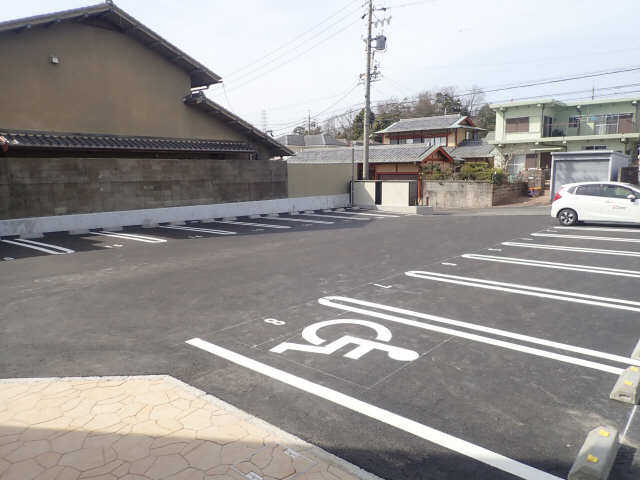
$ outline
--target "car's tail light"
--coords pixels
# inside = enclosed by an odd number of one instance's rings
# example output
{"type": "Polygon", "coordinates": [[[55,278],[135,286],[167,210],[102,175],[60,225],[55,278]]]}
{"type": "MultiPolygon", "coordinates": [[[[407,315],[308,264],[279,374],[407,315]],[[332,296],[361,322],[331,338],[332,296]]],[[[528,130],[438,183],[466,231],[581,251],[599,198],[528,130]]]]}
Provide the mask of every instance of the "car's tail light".
{"type": "Polygon", "coordinates": [[[553,203],[554,202],[562,198],[561,194],[559,193],[561,192],[557,192],[554,197],[553,199],[553,203]]]}

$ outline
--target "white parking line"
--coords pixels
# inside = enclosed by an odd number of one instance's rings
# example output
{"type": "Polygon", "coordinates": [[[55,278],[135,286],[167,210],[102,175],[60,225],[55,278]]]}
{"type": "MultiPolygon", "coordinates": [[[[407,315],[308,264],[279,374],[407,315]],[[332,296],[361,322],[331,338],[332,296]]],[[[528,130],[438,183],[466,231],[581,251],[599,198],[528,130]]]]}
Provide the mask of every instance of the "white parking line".
{"type": "Polygon", "coordinates": [[[343,215],[343,216],[323,214],[311,213],[300,213],[299,216],[306,216],[326,218],[331,218],[345,220],[371,221],[371,219],[370,218],[348,217],[343,215]]]}
{"type": "Polygon", "coordinates": [[[210,229],[198,227],[174,226],[166,225],[168,226],[160,226],[159,228],[178,230],[190,231],[202,233],[206,233],[218,235],[236,235],[237,233],[233,231],[210,229]]]}
{"type": "MultiPolygon", "coordinates": [[[[319,298],[318,302],[322,305],[342,310],[361,314],[427,330],[440,329],[430,324],[378,312],[358,307],[362,306],[431,321],[482,332],[539,345],[625,364],[640,366],[639,360],[586,348],[517,333],[476,324],[376,303],[348,297],[334,296],[319,298]],[[345,305],[345,303],[358,306],[345,305]]],[[[508,342],[492,343],[486,340],[495,340],[488,337],[478,336],[468,337],[469,333],[448,329],[446,331],[438,330],[439,332],[471,339],[515,350],[524,351],[520,349],[521,345],[508,342]]],[[[556,358],[554,359],[564,361],[571,360],[566,362],[617,374],[622,370],[608,365],[592,362],[585,366],[581,359],[562,355],[562,359],[556,358]]],[[[534,349],[536,351],[527,351],[533,354],[551,358],[548,354],[553,353],[542,350],[534,349]]]]}
{"type": "Polygon", "coordinates": [[[168,240],[153,237],[135,234],[121,233],[114,232],[108,231],[103,231],[97,232],[91,231],[90,234],[104,236],[112,237],[131,240],[136,241],[147,243],[166,243],[168,240]]]}
{"type": "Polygon", "coordinates": [[[405,275],[416,278],[492,290],[531,296],[554,299],[570,302],[585,304],[629,311],[640,312],[640,302],[615,298],[595,296],[574,292],[564,291],[511,283],[486,280],[475,278],[450,275],[435,272],[417,271],[408,271],[405,275]]]}
{"type": "MultiPolygon", "coordinates": [[[[338,213],[348,215],[355,215],[368,216],[384,218],[399,218],[399,215],[387,214],[369,213],[359,212],[347,211],[343,211],[341,212],[335,212],[338,213]]],[[[334,212],[331,210],[323,210],[323,212],[334,212]]]]}
{"type": "Polygon", "coordinates": [[[333,224],[336,222],[330,221],[315,220],[307,219],[308,220],[303,219],[284,217],[271,217],[267,216],[269,217],[264,217],[272,221],[281,221],[298,222],[302,223],[325,224],[333,224]]]}
{"type": "MultiPolygon", "coordinates": [[[[512,242],[502,242],[502,245],[516,247],[520,247],[540,249],[564,251],[582,253],[590,253],[606,255],[640,257],[640,252],[617,250],[613,250],[567,246],[561,246],[540,244],[536,244],[512,242]]],[[[494,249],[486,249],[489,250],[496,250],[494,249]]]]}
{"type": "Polygon", "coordinates": [[[353,411],[411,434],[488,465],[526,480],[561,480],[560,478],[466,441],[427,426],[324,386],[312,382],[279,369],[270,366],[198,338],[194,338],[185,342],[188,344],[248,369],[353,411]]]}
{"type": "Polygon", "coordinates": [[[575,227],[569,226],[554,226],[553,229],[570,230],[581,230],[598,231],[621,232],[625,232],[640,233],[640,228],[633,229],[629,228],[618,228],[596,227],[587,227],[579,226],[575,227]]]}
{"type": "Polygon", "coordinates": [[[640,278],[640,271],[619,269],[612,268],[573,264],[562,263],[532,260],[524,258],[505,257],[474,254],[462,254],[461,258],[484,261],[537,267],[555,269],[568,270],[592,273],[616,276],[621,276],[635,278],[640,278]]]}
{"type": "Polygon", "coordinates": [[[75,253],[75,251],[67,248],[36,241],[25,239],[16,239],[12,240],[2,240],[2,242],[10,244],[24,247],[50,254],[60,255],[61,254],[68,254],[75,253]]]}
{"type": "Polygon", "coordinates": [[[585,240],[606,241],[617,242],[636,243],[640,243],[640,239],[636,239],[619,237],[603,237],[595,236],[575,235],[563,234],[541,233],[533,233],[530,235],[537,237],[547,237],[558,238],[579,239],[585,240]]]}
{"type": "Polygon", "coordinates": [[[257,227],[263,228],[284,229],[289,229],[293,227],[285,225],[280,225],[260,223],[247,222],[227,220],[218,220],[213,222],[214,223],[230,224],[235,225],[239,225],[257,227]]]}

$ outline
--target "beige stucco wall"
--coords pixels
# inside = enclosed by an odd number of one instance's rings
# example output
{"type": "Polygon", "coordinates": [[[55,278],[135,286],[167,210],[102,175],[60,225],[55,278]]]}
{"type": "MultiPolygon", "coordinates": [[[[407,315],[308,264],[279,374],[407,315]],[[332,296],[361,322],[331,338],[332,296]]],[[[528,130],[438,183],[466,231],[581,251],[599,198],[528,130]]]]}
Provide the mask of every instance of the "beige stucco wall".
{"type": "Polygon", "coordinates": [[[397,181],[399,182],[382,182],[382,205],[389,206],[409,206],[409,182],[397,181]]]}
{"type": "Polygon", "coordinates": [[[182,98],[190,92],[190,80],[187,73],[129,36],[109,29],[89,26],[78,23],[63,22],[49,27],[36,27],[22,32],[0,34],[0,58],[5,59],[5,66],[0,69],[0,84],[2,88],[2,114],[0,118],[0,128],[158,136],[248,140],[243,133],[182,102],[182,98]],[[61,63],[57,65],[49,63],[49,55],[59,56],[61,63]]]}
{"type": "Polygon", "coordinates": [[[349,183],[352,177],[352,164],[296,164],[288,163],[288,193],[289,197],[300,197],[309,196],[342,194],[349,193],[349,183]]]}
{"type": "Polygon", "coordinates": [[[376,204],[375,199],[376,185],[376,181],[358,181],[354,183],[353,204],[359,206],[372,206],[376,204]]]}

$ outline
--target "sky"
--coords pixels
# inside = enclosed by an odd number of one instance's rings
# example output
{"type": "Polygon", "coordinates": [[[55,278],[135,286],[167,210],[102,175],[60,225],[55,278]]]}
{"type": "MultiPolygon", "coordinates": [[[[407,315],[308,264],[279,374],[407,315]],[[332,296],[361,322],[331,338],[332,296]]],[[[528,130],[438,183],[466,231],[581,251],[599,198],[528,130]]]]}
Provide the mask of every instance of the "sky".
{"type": "MultiPolygon", "coordinates": [[[[604,4],[599,0],[387,0],[375,0],[376,16],[378,20],[391,19],[374,29],[374,35],[383,34],[387,37],[387,50],[375,56],[381,74],[372,87],[373,102],[413,97],[422,90],[453,86],[463,93],[475,86],[488,90],[538,81],[640,66],[640,39],[636,35],[632,19],[640,17],[640,3],[636,0],[618,0],[604,4]]],[[[222,77],[224,85],[211,86],[206,95],[260,128],[265,125],[277,135],[289,133],[309,117],[320,122],[333,115],[356,107],[364,101],[364,87],[358,79],[365,70],[365,0],[326,0],[319,2],[300,0],[115,0],[116,5],[222,77]]],[[[594,88],[597,98],[640,96],[640,70],[577,80],[485,93],[487,102],[496,102],[540,96],[569,100],[591,97],[594,88]]],[[[99,0],[0,0],[0,21],[96,4],[99,0]]]]}

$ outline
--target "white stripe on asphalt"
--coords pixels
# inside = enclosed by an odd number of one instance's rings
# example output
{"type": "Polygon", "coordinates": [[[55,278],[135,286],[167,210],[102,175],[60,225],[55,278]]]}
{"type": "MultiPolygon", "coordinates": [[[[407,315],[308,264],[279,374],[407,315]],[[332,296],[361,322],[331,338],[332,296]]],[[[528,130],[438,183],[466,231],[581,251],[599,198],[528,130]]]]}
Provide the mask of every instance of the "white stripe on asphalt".
{"type": "Polygon", "coordinates": [[[562,246],[538,244],[511,242],[502,242],[502,245],[516,247],[536,248],[537,249],[555,250],[582,253],[592,253],[606,255],[626,256],[633,257],[640,257],[640,252],[617,250],[612,250],[566,246],[562,246]]]}
{"type": "Polygon", "coordinates": [[[464,254],[460,256],[467,259],[512,264],[529,266],[545,268],[567,270],[626,277],[636,278],[640,278],[640,271],[619,269],[612,268],[573,264],[551,262],[534,260],[523,258],[505,257],[474,254],[464,254]]]}
{"type": "Polygon", "coordinates": [[[315,217],[330,218],[346,220],[371,221],[370,220],[372,219],[368,218],[350,217],[334,215],[321,214],[313,213],[300,213],[299,216],[310,216],[315,217]]]}
{"type": "Polygon", "coordinates": [[[335,212],[332,210],[323,210],[323,212],[331,213],[331,212],[348,215],[355,215],[368,216],[384,218],[399,218],[399,215],[388,214],[370,213],[359,212],[347,211],[335,212]]]}
{"type": "Polygon", "coordinates": [[[301,219],[285,217],[264,217],[272,221],[282,221],[299,222],[303,223],[326,224],[333,224],[336,222],[331,221],[313,220],[309,219],[305,220],[306,219],[301,219]]]}
{"type": "MultiPolygon", "coordinates": [[[[348,303],[391,312],[408,316],[482,332],[544,346],[630,365],[640,366],[639,360],[586,348],[503,330],[466,322],[371,302],[348,297],[334,296],[328,296],[318,300],[319,304],[342,310],[388,320],[406,325],[429,330],[437,328],[429,324],[365,309],[341,304],[348,303]]],[[[622,370],[608,365],[592,362],[584,364],[582,359],[578,359],[574,357],[564,356],[560,359],[555,357],[548,357],[552,352],[542,350],[534,349],[528,353],[556,359],[562,361],[617,374],[622,370]]],[[[515,350],[520,350],[521,345],[503,341],[501,344],[492,343],[494,345],[515,350]]],[[[464,332],[451,330],[446,332],[440,332],[457,336],[468,335],[464,332]]],[[[485,340],[493,340],[488,337],[474,336],[473,340],[489,343],[485,340]]]]}
{"type": "Polygon", "coordinates": [[[419,423],[407,418],[329,388],[288,373],[198,338],[194,338],[185,342],[188,344],[248,369],[358,413],[463,455],[526,480],[561,480],[560,478],[456,437],[419,423]]]}
{"type": "Polygon", "coordinates": [[[595,296],[573,292],[549,289],[512,283],[492,281],[475,278],[441,274],[436,272],[414,271],[408,271],[405,275],[417,278],[480,288],[519,294],[524,295],[555,299],[569,302],[586,304],[608,308],[640,312],[640,302],[637,302],[629,300],[595,296]]]}
{"type": "Polygon", "coordinates": [[[13,240],[1,240],[4,242],[10,244],[24,247],[50,254],[54,254],[58,255],[63,254],[68,254],[75,253],[75,251],[67,248],[49,244],[41,242],[38,242],[26,239],[15,239],[13,240]]]}
{"type": "Polygon", "coordinates": [[[292,227],[284,225],[266,224],[262,223],[244,222],[240,221],[222,220],[212,222],[214,223],[231,224],[236,225],[240,225],[258,227],[264,228],[283,229],[289,229],[292,227]]]}
{"type": "Polygon", "coordinates": [[[148,236],[133,234],[112,232],[110,231],[103,231],[97,232],[91,231],[90,234],[97,235],[112,237],[131,240],[136,241],[147,243],[166,243],[168,240],[148,236]]]}
{"type": "Polygon", "coordinates": [[[566,226],[555,226],[554,229],[571,230],[581,230],[598,231],[621,232],[625,232],[640,233],[640,228],[633,229],[629,228],[618,228],[596,227],[584,227],[580,226],[576,227],[566,226]]]}
{"type": "Polygon", "coordinates": [[[575,235],[563,234],[541,233],[532,233],[531,236],[542,237],[562,238],[575,239],[589,240],[602,241],[623,242],[630,243],[640,243],[640,239],[635,239],[619,237],[605,237],[593,236],[575,235]]]}
{"type": "Polygon", "coordinates": [[[176,226],[167,225],[165,226],[160,226],[159,228],[171,229],[178,230],[191,231],[201,233],[206,233],[218,235],[236,235],[237,233],[233,231],[210,229],[198,227],[176,226]]]}

